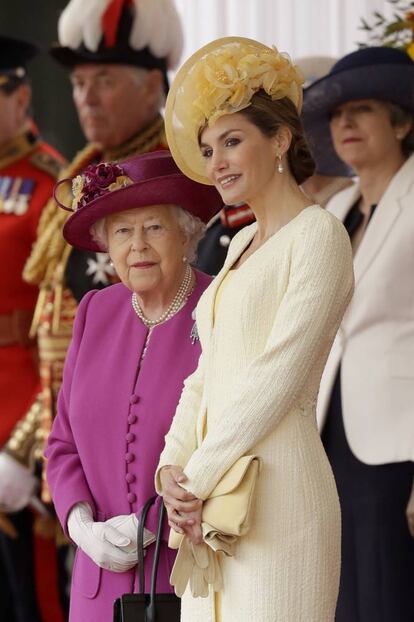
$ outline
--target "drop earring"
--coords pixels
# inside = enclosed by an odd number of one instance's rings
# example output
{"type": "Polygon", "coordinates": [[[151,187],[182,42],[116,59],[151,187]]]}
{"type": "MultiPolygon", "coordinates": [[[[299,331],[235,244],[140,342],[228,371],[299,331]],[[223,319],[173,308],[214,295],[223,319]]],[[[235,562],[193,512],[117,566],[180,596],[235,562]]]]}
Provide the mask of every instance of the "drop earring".
{"type": "Polygon", "coordinates": [[[284,168],[282,162],[282,156],[280,155],[278,155],[278,160],[279,160],[277,165],[277,169],[278,173],[282,174],[284,172],[284,168]]]}

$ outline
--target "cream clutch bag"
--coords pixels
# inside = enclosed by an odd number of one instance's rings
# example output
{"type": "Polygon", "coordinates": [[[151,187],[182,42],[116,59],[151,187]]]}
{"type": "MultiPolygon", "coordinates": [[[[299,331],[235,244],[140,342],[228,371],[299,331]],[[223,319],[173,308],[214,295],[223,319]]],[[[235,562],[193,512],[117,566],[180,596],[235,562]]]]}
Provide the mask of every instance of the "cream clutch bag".
{"type": "Polygon", "coordinates": [[[181,596],[189,580],[193,596],[207,596],[209,583],[217,591],[221,589],[221,573],[216,553],[223,553],[229,556],[233,555],[237,539],[247,533],[250,527],[251,511],[255,487],[260,468],[260,460],[256,455],[242,456],[224,475],[203,505],[202,518],[202,528],[204,544],[198,545],[192,545],[186,538],[172,530],[170,531],[169,542],[170,548],[179,549],[170,580],[171,584],[175,586],[176,595],[181,596]]]}

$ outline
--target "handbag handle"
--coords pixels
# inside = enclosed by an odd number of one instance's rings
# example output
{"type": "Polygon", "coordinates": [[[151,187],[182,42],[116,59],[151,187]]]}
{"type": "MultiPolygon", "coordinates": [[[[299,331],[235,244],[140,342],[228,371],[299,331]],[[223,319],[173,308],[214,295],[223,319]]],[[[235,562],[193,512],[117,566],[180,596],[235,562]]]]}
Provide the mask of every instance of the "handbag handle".
{"type": "Polygon", "coordinates": [[[158,525],[156,537],[155,548],[151,577],[151,584],[150,601],[146,613],[146,618],[147,622],[156,622],[156,605],[155,601],[156,597],[156,587],[158,571],[160,553],[164,518],[165,514],[165,506],[161,497],[158,519],[158,525]]]}
{"type": "Polygon", "coordinates": [[[144,557],[144,529],[147,516],[149,511],[151,507],[155,502],[158,497],[154,496],[148,499],[141,512],[138,523],[137,540],[138,565],[139,579],[139,594],[145,594],[145,580],[144,557]]]}

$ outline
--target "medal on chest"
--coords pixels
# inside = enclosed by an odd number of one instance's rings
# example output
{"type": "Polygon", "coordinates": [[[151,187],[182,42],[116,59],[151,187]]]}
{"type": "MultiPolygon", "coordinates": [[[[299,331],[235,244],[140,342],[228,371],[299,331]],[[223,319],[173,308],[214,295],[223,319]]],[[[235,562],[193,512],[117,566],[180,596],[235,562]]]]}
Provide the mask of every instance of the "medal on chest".
{"type": "Polygon", "coordinates": [[[4,176],[0,176],[0,213],[13,214],[19,216],[26,214],[28,209],[35,185],[35,180],[18,177],[4,176]]]}

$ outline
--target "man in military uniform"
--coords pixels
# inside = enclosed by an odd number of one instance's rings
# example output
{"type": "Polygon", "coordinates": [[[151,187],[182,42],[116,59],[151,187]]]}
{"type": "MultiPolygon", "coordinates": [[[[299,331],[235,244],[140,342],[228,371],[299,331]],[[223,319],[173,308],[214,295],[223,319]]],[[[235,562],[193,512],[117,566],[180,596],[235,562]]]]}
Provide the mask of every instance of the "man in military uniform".
{"type": "MultiPolygon", "coordinates": [[[[82,6],[75,0],[71,0],[59,19],[59,44],[50,49],[52,56],[69,71],[75,104],[81,126],[88,143],[61,174],[61,178],[73,178],[89,165],[101,161],[119,161],[138,153],[167,148],[161,111],[168,85],[167,70],[179,60],[182,47],[182,34],[180,21],[172,0],[156,0],[141,5],[137,0],[113,0],[109,5],[85,0],[82,6]]],[[[72,333],[73,321],[78,302],[87,291],[112,284],[115,276],[107,254],[84,252],[71,248],[62,238],[62,228],[68,214],[58,208],[52,198],[42,216],[35,245],[24,271],[26,282],[40,286],[40,291],[31,329],[31,336],[37,335],[40,363],[41,389],[27,417],[16,427],[7,445],[9,451],[26,454],[29,448],[40,459],[54,417],[57,394],[61,384],[64,361],[72,333]]],[[[45,503],[51,502],[46,482],[43,482],[42,498],[45,503]]]]}
{"type": "MultiPolygon", "coordinates": [[[[29,338],[29,330],[38,293],[38,286],[26,284],[22,278],[22,271],[36,237],[39,219],[53,189],[59,169],[64,163],[60,155],[42,140],[28,113],[31,100],[31,90],[26,73],[26,64],[38,52],[34,46],[26,42],[0,36],[0,446],[4,445],[17,421],[25,414],[38,388],[39,380],[35,341],[29,338]]],[[[36,592],[34,566],[34,542],[32,533],[32,513],[25,508],[29,502],[36,504],[36,479],[28,469],[20,463],[19,457],[13,457],[5,449],[0,454],[0,586],[1,618],[10,622],[39,622],[42,618],[36,592]]],[[[49,550],[48,565],[53,564],[53,550],[49,550]]],[[[48,619],[59,620],[51,615],[48,619]]]]}

